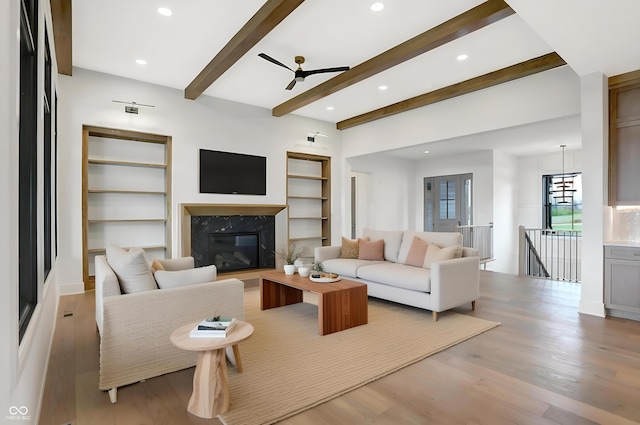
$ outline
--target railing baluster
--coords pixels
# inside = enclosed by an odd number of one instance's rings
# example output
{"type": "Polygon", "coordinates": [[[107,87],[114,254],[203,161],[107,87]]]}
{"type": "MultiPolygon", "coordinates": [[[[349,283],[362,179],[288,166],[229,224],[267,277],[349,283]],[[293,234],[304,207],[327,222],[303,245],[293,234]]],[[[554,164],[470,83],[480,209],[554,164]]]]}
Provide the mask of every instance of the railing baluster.
{"type": "Polygon", "coordinates": [[[524,273],[533,276],[545,277],[556,280],[580,282],[580,257],[581,231],[569,230],[537,229],[524,229],[525,245],[522,249],[526,249],[519,257],[524,263],[521,269],[524,273]]]}

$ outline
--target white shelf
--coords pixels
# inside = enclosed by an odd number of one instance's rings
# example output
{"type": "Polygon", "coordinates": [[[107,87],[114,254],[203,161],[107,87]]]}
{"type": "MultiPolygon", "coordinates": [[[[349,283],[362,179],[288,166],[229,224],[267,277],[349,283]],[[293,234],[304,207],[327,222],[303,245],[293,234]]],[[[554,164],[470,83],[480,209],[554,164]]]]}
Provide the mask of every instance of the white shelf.
{"type": "Polygon", "coordinates": [[[325,156],[288,152],[287,165],[287,193],[288,235],[290,243],[298,243],[312,249],[319,246],[330,244],[330,158],[325,156]]]}
{"type": "Polygon", "coordinates": [[[115,223],[142,222],[166,222],[167,220],[166,219],[146,218],[142,218],[140,219],[108,219],[88,220],[86,221],[90,224],[97,223],[115,223]]]}
{"type": "Polygon", "coordinates": [[[149,258],[170,258],[171,162],[171,137],[88,126],[83,126],[83,241],[83,277],[86,289],[92,289],[95,256],[105,253],[107,245],[114,244],[124,247],[140,247],[149,251],[149,258]]]}
{"type": "Polygon", "coordinates": [[[168,193],[164,191],[149,191],[127,190],[103,189],[89,189],[88,192],[90,194],[119,194],[142,195],[162,195],[164,196],[168,193]]]}
{"type": "Polygon", "coordinates": [[[123,166],[136,167],[159,168],[167,168],[167,164],[145,163],[139,162],[119,161],[115,160],[89,159],[88,162],[89,164],[104,165],[123,166]]]}
{"type": "Polygon", "coordinates": [[[308,175],[298,175],[290,174],[289,173],[288,178],[293,179],[301,179],[312,180],[327,181],[328,179],[327,177],[308,175]]]}

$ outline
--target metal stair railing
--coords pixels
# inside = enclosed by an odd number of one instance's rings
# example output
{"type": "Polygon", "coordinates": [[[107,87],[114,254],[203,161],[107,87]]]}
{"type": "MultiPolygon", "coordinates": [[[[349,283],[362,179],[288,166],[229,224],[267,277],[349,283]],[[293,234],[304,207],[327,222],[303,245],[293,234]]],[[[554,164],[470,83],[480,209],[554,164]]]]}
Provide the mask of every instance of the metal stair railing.
{"type": "Polygon", "coordinates": [[[581,276],[581,248],[582,242],[581,231],[573,230],[545,229],[525,229],[524,226],[519,226],[520,243],[519,254],[519,274],[556,280],[580,282],[581,276]]]}

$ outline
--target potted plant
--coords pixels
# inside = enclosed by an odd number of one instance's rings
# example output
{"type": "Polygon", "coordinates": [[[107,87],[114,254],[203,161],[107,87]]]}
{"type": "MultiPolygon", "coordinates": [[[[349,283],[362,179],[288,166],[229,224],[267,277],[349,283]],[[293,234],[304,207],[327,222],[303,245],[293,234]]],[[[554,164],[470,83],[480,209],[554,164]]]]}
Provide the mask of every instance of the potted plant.
{"type": "Polygon", "coordinates": [[[284,260],[285,264],[284,268],[285,274],[291,275],[295,273],[296,267],[294,264],[298,258],[303,257],[309,254],[309,248],[306,246],[299,248],[294,244],[291,244],[287,246],[275,251],[275,255],[280,259],[284,260]]]}
{"type": "Polygon", "coordinates": [[[312,277],[317,278],[319,278],[324,270],[324,268],[322,262],[314,262],[316,263],[312,264],[312,269],[310,273],[312,277]]]}

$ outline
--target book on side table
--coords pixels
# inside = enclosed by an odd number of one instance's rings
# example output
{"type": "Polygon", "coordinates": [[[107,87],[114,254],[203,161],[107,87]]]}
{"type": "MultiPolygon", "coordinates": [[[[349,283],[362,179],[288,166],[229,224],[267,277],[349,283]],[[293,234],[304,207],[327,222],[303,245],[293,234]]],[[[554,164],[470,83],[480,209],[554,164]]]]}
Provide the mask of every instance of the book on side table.
{"type": "Polygon", "coordinates": [[[229,318],[221,317],[219,318],[213,318],[206,319],[198,324],[195,328],[190,331],[190,337],[193,338],[214,338],[212,337],[226,338],[228,334],[232,331],[237,324],[237,320],[234,318],[229,318]]]}

